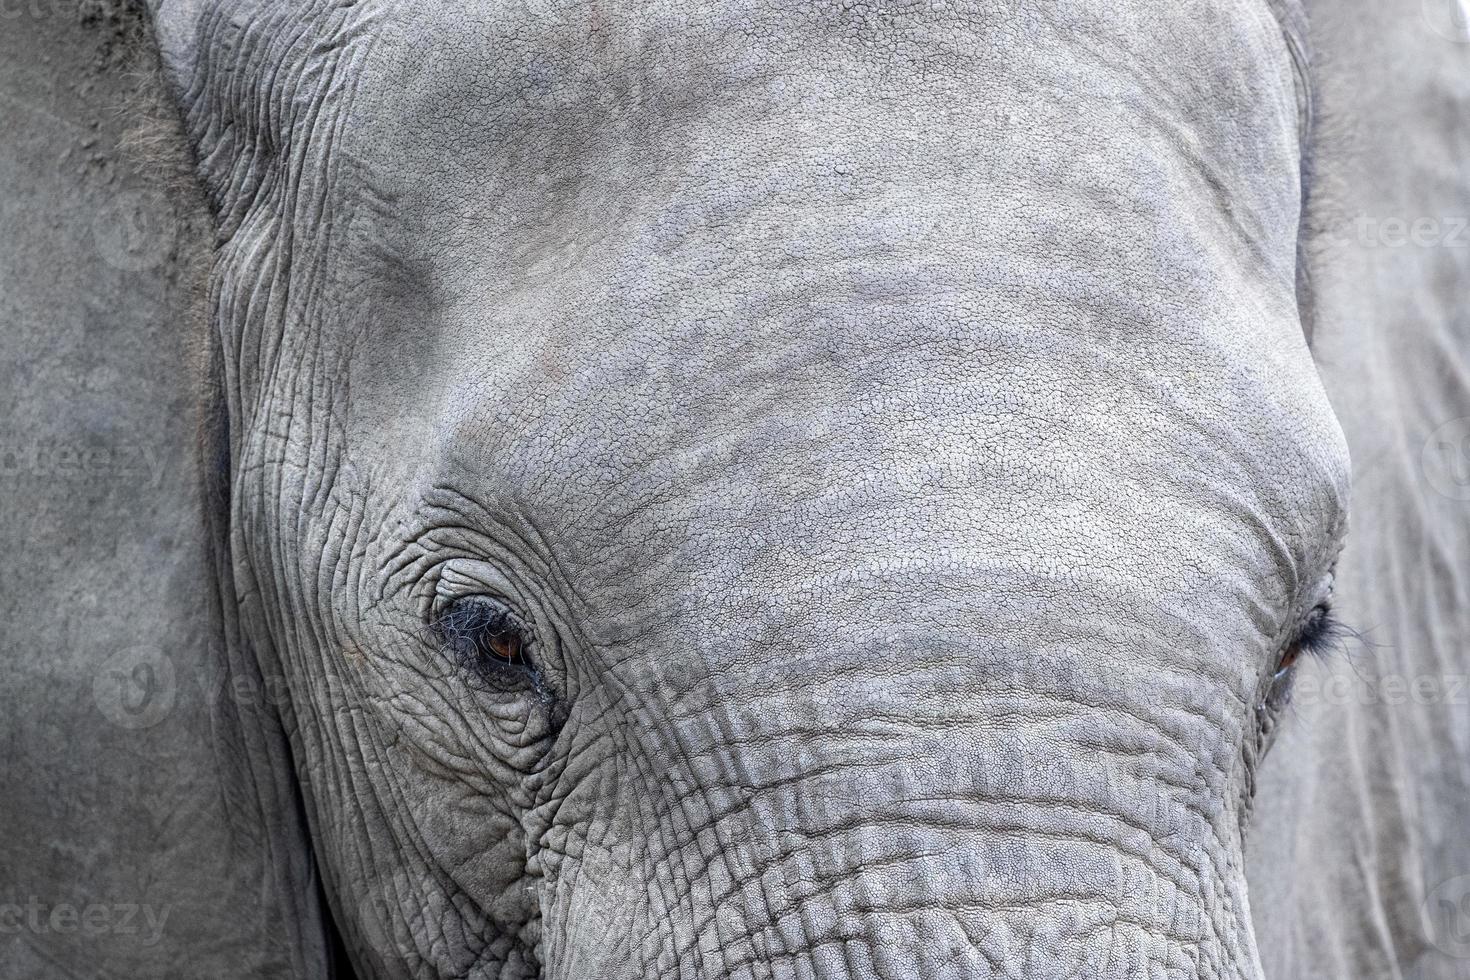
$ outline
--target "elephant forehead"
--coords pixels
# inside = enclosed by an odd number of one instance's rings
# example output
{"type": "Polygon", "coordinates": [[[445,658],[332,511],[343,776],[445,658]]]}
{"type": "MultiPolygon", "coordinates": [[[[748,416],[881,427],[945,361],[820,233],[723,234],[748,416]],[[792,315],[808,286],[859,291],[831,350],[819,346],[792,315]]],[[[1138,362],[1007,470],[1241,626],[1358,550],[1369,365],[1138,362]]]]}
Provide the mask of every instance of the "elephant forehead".
{"type": "Polygon", "coordinates": [[[540,0],[519,4],[459,5],[375,24],[372,55],[350,81],[351,121],[333,140],[333,152],[352,163],[356,181],[386,198],[400,229],[377,230],[408,252],[427,250],[452,263],[453,243],[498,239],[502,255],[475,254],[477,270],[525,269],[524,256],[605,247],[620,215],[653,208],[666,213],[665,230],[724,219],[752,201],[828,188],[859,197],[873,193],[874,163],[889,160],[929,164],[906,173],[906,180],[935,180],[962,157],[970,173],[1002,185],[1016,178],[1060,192],[1084,177],[1129,173],[1141,155],[1182,160],[1199,172],[1195,193],[1230,197],[1231,215],[1249,237],[1290,235],[1294,231],[1296,104],[1291,63],[1277,23],[1261,0],[1216,0],[1163,7],[1147,3],[845,4],[568,4],[540,0]],[[698,189],[717,192],[696,203],[686,192],[698,189]]]}
{"type": "MultiPolygon", "coordinates": [[[[970,372],[1014,351],[1045,391],[1071,386],[1052,346],[1194,358],[1197,347],[1268,350],[1287,390],[1310,373],[1293,319],[1298,184],[1291,71],[1274,20],[1257,5],[1203,4],[1212,34],[1158,9],[1080,4],[1065,24],[1050,5],[900,8],[868,25],[923,50],[883,68],[865,45],[851,46],[839,7],[723,4],[677,10],[656,5],[641,19],[604,4],[444,14],[434,56],[387,24],[382,49],[354,87],[353,123],[340,136],[343,167],[328,191],[348,232],[335,234],[331,259],[353,290],[330,298],[335,317],[366,333],[352,386],[374,423],[424,410],[423,388],[404,393],[405,364],[444,382],[445,413],[506,414],[523,398],[654,427],[664,415],[784,399],[804,386],[818,398],[879,383],[904,351],[913,365],[974,357],[970,372]],[[512,71],[523,49],[541,51],[552,90],[569,78],[596,77],[569,97],[542,104],[512,71]],[[593,43],[635,24],[660,25],[637,41],[593,43]],[[826,28],[774,30],[782,18],[814,18],[826,28]],[[744,71],[749,83],[733,89],[711,80],[744,71]]],[[[951,389],[981,412],[988,393],[951,389]]]]}
{"type": "MultiPolygon", "coordinates": [[[[1347,474],[1341,439],[1291,316],[1213,297],[1191,307],[1183,297],[1062,297],[978,287],[972,279],[947,290],[920,290],[877,303],[855,299],[849,285],[815,287],[803,302],[756,304],[694,327],[674,316],[662,331],[640,325],[637,342],[537,343],[513,356],[466,358],[476,366],[445,384],[431,448],[436,483],[491,496],[511,487],[554,531],[569,563],[646,591],[629,608],[645,609],[648,585],[732,601],[732,614],[772,594],[868,596],[939,589],[974,592],[980,582],[1042,573],[1058,587],[1094,581],[1185,596],[1222,587],[1286,588],[1321,571],[1339,533],[1347,474]]],[[[1263,607],[1282,599],[1278,595],[1252,597],[1263,607]]]]}
{"type": "Polygon", "coordinates": [[[1221,579],[1310,568],[1334,544],[1345,472],[1340,439],[1301,338],[1293,301],[1298,196],[1293,79],[1278,27],[1261,5],[1204,4],[1197,11],[1218,33],[1176,11],[1082,4],[1069,16],[1024,4],[981,11],[932,8],[863,27],[910,52],[882,64],[831,9],[805,34],[771,22],[819,14],[730,5],[628,18],[609,5],[455,15],[431,64],[413,65],[413,38],[390,39],[357,88],[363,127],[347,139],[355,179],[393,198],[370,228],[373,245],[409,269],[413,288],[371,302],[372,358],[352,368],[362,438],[395,431],[393,418],[430,416],[437,482],[476,491],[508,487],[584,544],[588,565],[635,551],[645,565],[689,552],[680,572],[786,588],[785,575],[894,574],[893,552],[910,550],[909,568],[977,576],[996,557],[1065,574],[1198,579],[1202,563],[1221,579]],[[383,364],[418,363],[420,382],[380,381],[383,364]]]}
{"type": "MultiPolygon", "coordinates": [[[[759,112],[763,83],[825,77],[840,84],[885,75],[898,87],[918,77],[961,79],[980,73],[1062,77],[1079,70],[1098,77],[1119,71],[1145,77],[1179,95],[1204,82],[1225,86],[1227,96],[1256,89],[1262,68],[1281,68],[1283,24],[1272,13],[1273,7],[1294,5],[1294,0],[1203,0],[1165,7],[1136,0],[1089,0],[1061,5],[1015,0],[855,3],[832,0],[785,5],[748,0],[577,2],[573,0],[455,3],[437,2],[370,7],[377,65],[403,98],[438,99],[443,108],[490,110],[489,120],[523,121],[548,113],[606,119],[606,110],[634,111],[647,99],[678,115],[701,97],[758,97],[750,112],[759,112]]],[[[452,125],[456,117],[450,112],[439,117],[452,125]]]]}

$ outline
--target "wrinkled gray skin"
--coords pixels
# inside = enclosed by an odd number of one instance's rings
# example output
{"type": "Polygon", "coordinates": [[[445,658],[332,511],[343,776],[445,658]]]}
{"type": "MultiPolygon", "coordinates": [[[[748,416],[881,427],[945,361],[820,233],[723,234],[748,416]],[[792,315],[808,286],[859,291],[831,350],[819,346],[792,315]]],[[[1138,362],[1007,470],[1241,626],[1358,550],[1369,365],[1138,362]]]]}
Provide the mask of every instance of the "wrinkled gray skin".
{"type": "MultiPolygon", "coordinates": [[[[1470,844],[1445,823],[1465,799],[1466,722],[1444,703],[1405,710],[1391,742],[1369,708],[1287,702],[1281,659],[1332,587],[1351,495],[1347,445],[1386,446],[1382,389],[1424,391],[1412,433],[1469,413],[1451,314],[1464,258],[1411,255],[1374,294],[1359,251],[1312,252],[1317,340],[1340,357],[1346,441],[1307,345],[1297,297],[1309,38],[1298,11],[1255,0],[908,5],[703,3],[273,4],[164,2],[153,23],[216,239],[204,319],[217,387],[196,482],[228,490],[193,506],[201,580],[220,580],[197,660],[280,691],[267,707],[214,704],[192,731],[223,790],[198,789],[223,813],[163,831],[240,856],[231,880],[251,901],[100,968],[196,973],[195,951],[241,950],[215,974],[419,976],[552,977],[1456,977],[1421,906],[1438,880],[1470,871],[1470,844]],[[462,670],[428,627],[438,614],[478,596],[521,616],[541,683],[462,670]],[[1335,331],[1342,322],[1368,335],[1408,290],[1443,332],[1387,361],[1335,331]],[[1399,767],[1415,733],[1435,737],[1434,761],[1399,767]]],[[[1430,646],[1395,650],[1399,670],[1463,671],[1465,506],[1419,485],[1413,528],[1378,498],[1338,570],[1352,600],[1402,631],[1428,617],[1430,646]],[[1399,564],[1441,547],[1432,600],[1399,564]]],[[[1461,160],[1466,77],[1431,85],[1423,161],[1461,160]]],[[[1318,19],[1345,59],[1416,27],[1364,28],[1347,0],[1318,19]]],[[[1465,180],[1420,181],[1386,140],[1373,180],[1425,189],[1444,214],[1465,180]]],[[[1417,461],[1370,455],[1385,489],[1413,480],[1417,461]]],[[[30,963],[79,963],[29,936],[30,963]]],[[[1425,33],[1417,43],[1464,69],[1455,46],[1425,33]]],[[[46,808],[36,792],[21,821],[42,834],[46,808]]],[[[115,848],[161,846],[120,832],[115,848]]]]}

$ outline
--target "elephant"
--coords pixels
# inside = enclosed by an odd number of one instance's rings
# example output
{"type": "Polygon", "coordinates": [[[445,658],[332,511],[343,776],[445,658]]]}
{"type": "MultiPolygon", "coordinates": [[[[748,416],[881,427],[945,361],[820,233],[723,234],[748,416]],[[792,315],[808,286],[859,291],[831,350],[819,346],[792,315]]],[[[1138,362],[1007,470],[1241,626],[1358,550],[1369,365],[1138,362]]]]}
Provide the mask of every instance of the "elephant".
{"type": "Polygon", "coordinates": [[[5,425],[0,709],[9,750],[0,875],[4,975],[579,978],[1118,978],[1454,980],[1470,973],[1470,720],[1465,683],[1470,666],[1470,360],[1468,352],[1470,29],[1458,0],[1129,0],[390,2],[383,0],[28,0],[3,9],[0,109],[14,138],[0,150],[5,425]]]}

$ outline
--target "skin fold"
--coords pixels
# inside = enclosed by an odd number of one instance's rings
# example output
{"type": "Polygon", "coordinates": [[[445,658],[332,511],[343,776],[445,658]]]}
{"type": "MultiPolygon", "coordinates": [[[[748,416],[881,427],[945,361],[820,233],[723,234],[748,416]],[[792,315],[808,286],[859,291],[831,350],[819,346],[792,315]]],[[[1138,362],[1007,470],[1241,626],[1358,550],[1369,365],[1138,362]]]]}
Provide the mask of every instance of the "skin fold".
{"type": "MultiPolygon", "coordinates": [[[[1351,596],[1366,594],[1383,550],[1342,551],[1364,409],[1344,436],[1305,336],[1341,352],[1345,280],[1303,278],[1319,76],[1303,11],[1288,0],[871,3],[831,2],[158,0],[148,18],[199,201],[205,401],[188,591],[169,594],[201,615],[197,659],[273,692],[249,708],[169,718],[151,737],[216,748],[178,771],[217,771],[223,787],[184,788],[221,809],[192,845],[234,859],[236,899],[128,964],[163,974],[208,946],[243,975],[532,978],[1211,978],[1375,976],[1420,924],[1411,885],[1326,913],[1367,850],[1454,867],[1457,847],[1386,820],[1356,837],[1348,798],[1392,764],[1379,722],[1357,714],[1304,736],[1291,685],[1330,668],[1300,653],[1347,562],[1351,596]],[[1345,742],[1371,762],[1347,777],[1322,762],[1345,742]]],[[[1418,784],[1432,797],[1462,758],[1449,753],[1418,784]]]]}

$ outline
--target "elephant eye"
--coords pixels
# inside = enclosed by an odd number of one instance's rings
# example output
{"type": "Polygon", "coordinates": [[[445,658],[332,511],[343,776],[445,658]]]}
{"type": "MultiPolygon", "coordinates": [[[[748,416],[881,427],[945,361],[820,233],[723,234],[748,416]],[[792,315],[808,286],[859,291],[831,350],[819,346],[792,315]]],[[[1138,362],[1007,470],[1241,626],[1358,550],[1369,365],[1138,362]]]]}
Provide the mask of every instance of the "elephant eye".
{"type": "Polygon", "coordinates": [[[1304,654],[1313,655],[1323,655],[1332,649],[1341,637],[1341,629],[1332,614],[1330,603],[1324,602],[1314,607],[1305,620],[1296,638],[1284,651],[1277,666],[1276,676],[1280,677],[1290,671],[1304,654]]]}
{"type": "Polygon", "coordinates": [[[500,603],[488,597],[476,596],[457,600],[436,616],[431,625],[432,631],[446,651],[462,668],[479,677],[491,676],[508,668],[530,671],[534,668],[529,655],[528,631],[520,617],[500,603]]]}

